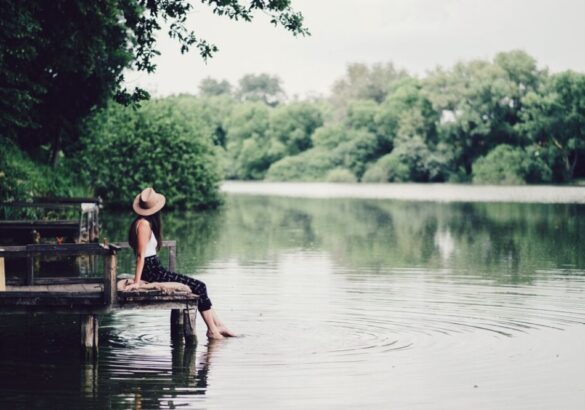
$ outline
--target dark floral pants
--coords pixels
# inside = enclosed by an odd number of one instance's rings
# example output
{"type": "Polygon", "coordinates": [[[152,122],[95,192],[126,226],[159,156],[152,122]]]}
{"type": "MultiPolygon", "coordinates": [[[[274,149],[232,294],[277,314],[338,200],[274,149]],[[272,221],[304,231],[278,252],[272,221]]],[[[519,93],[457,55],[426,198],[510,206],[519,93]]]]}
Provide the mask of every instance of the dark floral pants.
{"type": "Polygon", "coordinates": [[[208,296],[206,286],[203,282],[182,274],[172,272],[163,267],[160,261],[156,255],[145,257],[145,263],[142,274],[142,280],[149,282],[177,282],[187,285],[193,293],[199,295],[198,308],[200,312],[202,312],[210,309],[212,305],[211,301],[208,296]]]}

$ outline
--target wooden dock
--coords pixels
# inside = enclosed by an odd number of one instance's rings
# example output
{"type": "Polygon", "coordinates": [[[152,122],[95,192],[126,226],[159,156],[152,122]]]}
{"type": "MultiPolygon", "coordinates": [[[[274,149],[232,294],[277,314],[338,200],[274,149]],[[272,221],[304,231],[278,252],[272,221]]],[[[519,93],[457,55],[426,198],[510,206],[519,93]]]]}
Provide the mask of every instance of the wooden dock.
{"type": "Polygon", "coordinates": [[[0,206],[4,211],[22,208],[35,208],[56,211],[73,210],[78,209],[79,217],[75,219],[49,220],[44,218],[35,220],[11,219],[0,219],[0,244],[9,245],[3,240],[10,239],[12,245],[35,243],[40,243],[45,240],[60,237],[64,242],[77,243],[88,243],[97,242],[99,237],[99,210],[102,206],[102,198],[54,198],[43,197],[28,201],[20,201],[0,202],[0,206]]]}
{"type": "MultiPolygon", "coordinates": [[[[170,294],[157,290],[142,291],[138,290],[123,292],[117,291],[117,253],[128,247],[127,243],[104,245],[94,243],[90,244],[33,245],[0,247],[0,314],[23,314],[32,313],[55,314],[71,314],[81,316],[81,345],[89,356],[96,355],[98,348],[98,315],[129,309],[171,309],[171,334],[174,338],[182,334],[186,344],[196,344],[195,319],[197,310],[198,296],[188,292],[170,294]],[[44,255],[61,256],[95,255],[103,258],[103,276],[95,278],[67,277],[35,278],[32,271],[27,273],[27,279],[24,284],[12,281],[5,282],[4,259],[17,258],[25,258],[29,261],[44,255]]],[[[176,242],[166,240],[162,245],[169,248],[169,267],[174,270],[176,265],[176,242]]],[[[35,265],[29,262],[29,266],[35,265]]]]}

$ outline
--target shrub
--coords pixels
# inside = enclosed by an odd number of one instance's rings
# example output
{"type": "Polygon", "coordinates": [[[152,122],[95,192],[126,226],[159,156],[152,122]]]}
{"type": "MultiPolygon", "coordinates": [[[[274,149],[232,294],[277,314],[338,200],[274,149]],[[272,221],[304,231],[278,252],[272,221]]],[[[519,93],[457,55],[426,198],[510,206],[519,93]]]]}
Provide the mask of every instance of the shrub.
{"type": "Polygon", "coordinates": [[[334,168],[336,164],[334,157],[331,152],[322,148],[313,148],[298,155],[284,158],[272,164],[267,172],[266,179],[277,181],[316,181],[324,179],[328,171],[334,168]]]}
{"type": "MultiPolygon", "coordinates": [[[[40,196],[61,196],[65,197],[88,196],[90,191],[83,188],[62,158],[58,167],[52,168],[34,161],[11,142],[0,138],[0,145],[2,149],[0,153],[0,201],[27,201],[40,196]]],[[[46,211],[34,208],[18,208],[0,207],[0,217],[12,219],[27,218],[40,218],[45,217],[46,211]]]]}
{"type": "Polygon", "coordinates": [[[382,157],[367,170],[362,179],[365,182],[404,182],[411,181],[418,182],[443,181],[448,171],[448,159],[440,152],[435,152],[430,150],[421,137],[413,137],[404,141],[399,145],[390,153],[382,157]]]}
{"type": "Polygon", "coordinates": [[[61,161],[56,169],[34,161],[11,142],[0,138],[2,149],[0,153],[0,201],[26,201],[39,196],[62,196],[67,197],[88,195],[87,190],[83,189],[65,162],[61,161]]]}
{"type": "Polygon", "coordinates": [[[476,160],[473,166],[473,182],[478,183],[505,184],[519,184],[545,182],[549,182],[552,177],[552,171],[545,161],[540,158],[539,152],[536,147],[530,147],[526,149],[519,147],[515,147],[505,144],[501,144],[488,153],[487,155],[476,160]]]}
{"type": "Polygon", "coordinates": [[[410,180],[410,170],[407,164],[402,162],[399,155],[395,151],[382,157],[367,170],[362,179],[363,182],[406,182],[410,180]]]}
{"type": "Polygon", "coordinates": [[[221,202],[218,190],[220,176],[219,161],[208,131],[201,121],[180,105],[174,104],[172,99],[147,101],[140,109],[126,108],[113,104],[87,121],[81,149],[77,157],[82,159],[78,165],[84,180],[94,188],[96,194],[100,195],[110,204],[128,206],[134,196],[144,187],[152,186],[166,196],[168,205],[184,208],[215,207],[221,202]]]}
{"type": "Polygon", "coordinates": [[[357,182],[356,176],[349,170],[345,168],[334,168],[327,173],[325,178],[326,182],[341,183],[353,183],[357,182]]]}

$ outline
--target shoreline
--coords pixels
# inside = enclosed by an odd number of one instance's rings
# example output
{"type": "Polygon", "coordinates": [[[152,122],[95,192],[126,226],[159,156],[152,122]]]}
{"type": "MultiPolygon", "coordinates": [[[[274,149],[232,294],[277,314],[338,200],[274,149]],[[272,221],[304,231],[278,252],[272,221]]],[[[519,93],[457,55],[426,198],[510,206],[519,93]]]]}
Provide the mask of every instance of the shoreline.
{"type": "Polygon", "coordinates": [[[343,198],[384,199],[418,201],[445,202],[498,202],[566,204],[585,204],[585,187],[579,186],[533,185],[506,186],[490,185],[475,185],[440,183],[393,183],[379,184],[345,183],[301,182],[229,181],[223,181],[219,189],[223,193],[235,195],[259,195],[302,198],[343,198]]]}

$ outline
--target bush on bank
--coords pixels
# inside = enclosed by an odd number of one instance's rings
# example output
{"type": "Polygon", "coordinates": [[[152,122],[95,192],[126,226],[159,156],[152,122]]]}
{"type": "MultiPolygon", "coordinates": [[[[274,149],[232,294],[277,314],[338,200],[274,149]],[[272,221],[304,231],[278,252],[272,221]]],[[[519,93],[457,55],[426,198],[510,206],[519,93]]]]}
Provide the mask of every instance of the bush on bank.
{"type": "Polygon", "coordinates": [[[479,158],[473,165],[473,182],[477,183],[504,184],[515,185],[529,183],[540,183],[551,182],[552,178],[552,170],[542,158],[538,149],[531,147],[525,149],[521,147],[515,147],[505,144],[498,146],[484,157],[479,158]]]}
{"type": "Polygon", "coordinates": [[[218,189],[221,178],[217,147],[213,145],[209,129],[185,104],[178,104],[172,99],[147,101],[138,109],[113,104],[87,121],[77,157],[78,168],[84,182],[95,189],[95,193],[112,205],[128,207],[135,195],[143,188],[151,186],[166,196],[168,206],[182,208],[200,208],[217,206],[221,201],[218,189]]]}

